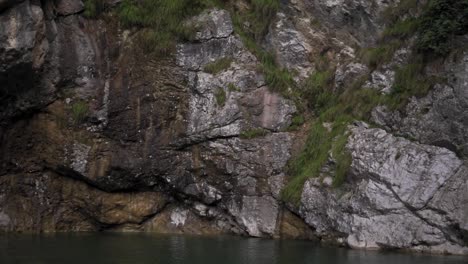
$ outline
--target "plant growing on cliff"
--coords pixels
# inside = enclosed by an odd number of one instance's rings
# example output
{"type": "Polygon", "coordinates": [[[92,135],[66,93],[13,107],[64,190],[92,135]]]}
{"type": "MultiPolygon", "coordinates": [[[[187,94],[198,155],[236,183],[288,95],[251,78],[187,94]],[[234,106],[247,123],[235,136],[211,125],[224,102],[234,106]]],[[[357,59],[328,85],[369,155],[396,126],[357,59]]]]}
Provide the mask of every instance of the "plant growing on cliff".
{"type": "Polygon", "coordinates": [[[250,9],[246,12],[238,13],[238,18],[244,22],[248,22],[247,24],[243,22],[243,30],[252,37],[256,41],[260,41],[267,32],[272,20],[275,16],[280,6],[280,0],[250,0],[250,9]]]}
{"type": "Polygon", "coordinates": [[[393,85],[391,94],[389,96],[388,105],[396,109],[401,108],[407,104],[410,97],[415,96],[420,97],[426,95],[435,82],[435,77],[429,77],[425,75],[424,71],[425,65],[421,62],[416,61],[403,66],[396,71],[394,84],[393,85]]]}
{"type": "Polygon", "coordinates": [[[242,132],[241,131],[240,138],[245,139],[251,139],[264,136],[267,135],[268,132],[264,129],[260,128],[253,128],[255,129],[250,129],[242,132]]]}
{"type": "Polygon", "coordinates": [[[220,87],[217,87],[214,96],[215,94],[215,99],[218,106],[222,107],[224,106],[227,99],[227,95],[224,89],[220,87]]]}
{"type": "Polygon", "coordinates": [[[294,131],[299,129],[305,122],[304,116],[302,114],[298,114],[294,116],[291,121],[291,125],[288,127],[287,131],[294,131]]]}
{"type": "Polygon", "coordinates": [[[229,91],[232,92],[239,92],[241,91],[239,87],[238,87],[233,83],[229,83],[228,86],[227,85],[229,91]]]}
{"type": "Polygon", "coordinates": [[[336,96],[330,88],[330,84],[334,76],[333,71],[329,70],[325,70],[323,71],[317,71],[310,76],[305,82],[302,88],[301,96],[306,102],[309,108],[314,110],[316,113],[320,113],[324,109],[335,103],[336,96]]]}
{"type": "Polygon", "coordinates": [[[346,174],[351,163],[351,157],[345,148],[348,137],[346,133],[348,125],[355,120],[368,120],[371,112],[374,107],[380,104],[386,104],[389,99],[375,90],[362,88],[363,80],[359,79],[348,88],[340,93],[333,91],[332,73],[332,69],[324,69],[313,74],[306,82],[303,88],[304,98],[317,117],[313,120],[313,124],[309,129],[308,136],[302,149],[298,156],[290,160],[288,167],[289,180],[282,192],[282,199],[297,205],[300,200],[304,183],[311,177],[317,177],[321,175],[321,170],[329,160],[334,161],[334,167],[335,171],[333,179],[333,187],[339,187],[344,183],[346,174]]]}
{"type": "Polygon", "coordinates": [[[289,89],[295,85],[292,73],[286,69],[282,67],[277,63],[274,55],[263,48],[259,43],[261,42],[268,31],[269,27],[280,7],[280,0],[251,0],[249,8],[246,10],[241,11],[237,10],[231,10],[231,14],[236,32],[241,38],[247,49],[257,57],[261,64],[259,70],[264,74],[266,83],[271,90],[280,93],[287,98],[291,96],[289,89]]]}
{"type": "Polygon", "coordinates": [[[84,122],[86,119],[88,115],[89,111],[89,107],[87,103],[83,101],[79,101],[74,103],[73,103],[71,107],[71,111],[72,117],[76,126],[84,122]]]}
{"type": "Polygon", "coordinates": [[[124,0],[120,5],[118,9],[118,15],[123,26],[128,28],[135,27],[144,29],[138,40],[146,52],[153,52],[158,55],[164,55],[171,52],[178,40],[187,40],[192,38],[195,29],[184,23],[185,20],[197,14],[208,7],[217,6],[217,1],[211,0],[124,0]]]}
{"type": "MultiPolygon", "coordinates": [[[[432,0],[428,7],[424,9],[422,17],[411,17],[401,21],[396,18],[385,31],[379,46],[361,51],[361,58],[373,68],[391,60],[396,50],[402,47],[404,43],[411,44],[407,39],[417,34],[416,46],[410,63],[396,69],[395,80],[390,94],[385,95],[371,89],[362,88],[364,82],[358,80],[349,88],[339,93],[333,89],[333,83],[330,76],[334,69],[322,69],[313,74],[306,82],[302,93],[308,104],[317,116],[311,128],[303,150],[298,156],[290,161],[289,168],[291,178],[282,193],[283,199],[290,202],[299,203],[304,183],[308,178],[319,176],[323,167],[330,158],[335,161],[335,169],[333,186],[340,186],[345,180],[346,173],[351,163],[351,155],[344,150],[348,138],[345,132],[348,124],[354,120],[369,121],[371,111],[378,105],[386,105],[394,109],[400,109],[407,104],[409,98],[424,96],[439,79],[428,75],[425,71],[428,61],[428,52],[439,56],[445,54],[453,48],[450,40],[456,33],[467,29],[466,25],[462,30],[460,25],[464,25],[468,12],[464,12],[464,17],[451,8],[458,6],[462,11],[466,6],[455,0],[446,1],[432,0]],[[446,29],[452,33],[442,32],[443,39],[435,36],[444,23],[451,25],[446,29]],[[450,17],[441,9],[454,11],[454,17],[450,17]],[[451,5],[450,9],[446,4],[451,5]]],[[[400,3],[416,8],[415,2],[407,0],[400,3]]]]}
{"type": "Polygon", "coordinates": [[[295,84],[293,77],[290,71],[278,65],[273,55],[266,52],[262,54],[261,61],[261,70],[265,76],[265,80],[270,89],[275,92],[279,93],[287,97],[288,95],[288,88],[293,87],[295,84]]]}
{"type": "Polygon", "coordinates": [[[419,20],[420,20],[418,30],[419,35],[417,39],[416,46],[418,51],[426,54],[433,53],[436,55],[446,55],[451,49],[454,36],[468,34],[468,0],[431,0],[428,4],[419,20]]]}
{"type": "Polygon", "coordinates": [[[103,0],[85,0],[84,3],[84,10],[83,15],[86,17],[91,18],[95,18],[105,10],[105,1],[103,0]]]}
{"type": "Polygon", "coordinates": [[[233,59],[229,57],[225,57],[215,61],[204,66],[203,71],[215,75],[229,68],[231,65],[233,61],[233,59]]]}

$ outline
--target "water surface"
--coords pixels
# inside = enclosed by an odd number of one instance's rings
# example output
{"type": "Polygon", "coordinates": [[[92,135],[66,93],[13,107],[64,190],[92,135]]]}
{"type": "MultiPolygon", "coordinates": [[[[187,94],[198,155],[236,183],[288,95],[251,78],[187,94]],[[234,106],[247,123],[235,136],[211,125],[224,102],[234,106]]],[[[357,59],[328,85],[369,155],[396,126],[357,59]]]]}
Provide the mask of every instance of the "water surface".
{"type": "Polygon", "coordinates": [[[0,264],[16,263],[55,264],[91,264],[95,263],[132,264],[219,264],[300,264],[305,263],[328,264],[437,264],[468,263],[468,258],[457,256],[437,256],[374,252],[320,247],[309,241],[273,240],[232,237],[206,237],[154,235],[142,234],[127,234],[102,233],[98,234],[81,234],[35,235],[0,235],[0,264]]]}

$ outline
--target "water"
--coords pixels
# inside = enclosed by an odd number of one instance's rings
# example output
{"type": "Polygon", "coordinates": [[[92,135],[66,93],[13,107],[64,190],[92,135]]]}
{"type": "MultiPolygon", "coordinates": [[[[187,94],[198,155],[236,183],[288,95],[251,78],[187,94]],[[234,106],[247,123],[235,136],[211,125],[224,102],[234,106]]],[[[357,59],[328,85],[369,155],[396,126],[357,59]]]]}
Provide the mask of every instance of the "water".
{"type": "Polygon", "coordinates": [[[319,247],[310,242],[304,241],[252,239],[233,237],[210,237],[168,236],[139,234],[67,234],[35,236],[31,235],[0,235],[0,264],[16,263],[55,264],[71,264],[75,263],[84,264],[103,263],[124,264],[182,264],[299,264],[306,263],[325,264],[433,264],[468,263],[468,258],[456,256],[436,256],[373,252],[319,247]]]}

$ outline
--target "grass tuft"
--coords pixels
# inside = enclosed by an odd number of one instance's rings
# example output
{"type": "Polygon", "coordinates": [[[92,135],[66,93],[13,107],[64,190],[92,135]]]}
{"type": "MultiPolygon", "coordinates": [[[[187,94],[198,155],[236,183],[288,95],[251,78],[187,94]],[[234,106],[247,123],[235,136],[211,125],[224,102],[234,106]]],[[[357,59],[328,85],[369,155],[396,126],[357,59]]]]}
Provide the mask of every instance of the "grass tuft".
{"type": "Polygon", "coordinates": [[[214,95],[215,95],[215,99],[218,106],[223,107],[225,104],[227,99],[227,95],[224,89],[220,87],[217,87],[217,88],[214,95]]]}
{"type": "Polygon", "coordinates": [[[255,129],[251,129],[241,132],[240,137],[240,138],[245,139],[252,139],[254,138],[266,136],[268,133],[268,131],[264,129],[260,128],[253,128],[255,129]]]}
{"type": "Polygon", "coordinates": [[[204,66],[203,71],[207,73],[209,73],[215,75],[223,71],[224,71],[230,67],[233,61],[233,59],[229,57],[225,57],[215,61],[204,66]]]}
{"type": "Polygon", "coordinates": [[[195,33],[195,29],[183,22],[197,14],[209,7],[219,6],[218,2],[214,0],[124,0],[120,5],[118,11],[118,16],[124,27],[129,28],[135,27],[144,29],[138,39],[140,44],[145,52],[151,52],[157,55],[165,55],[174,50],[177,41],[191,40],[195,33]]]}
{"type": "Polygon", "coordinates": [[[89,113],[89,107],[87,103],[83,101],[79,101],[74,103],[73,102],[71,109],[72,118],[73,118],[75,125],[79,125],[83,123],[86,119],[89,113]]]}

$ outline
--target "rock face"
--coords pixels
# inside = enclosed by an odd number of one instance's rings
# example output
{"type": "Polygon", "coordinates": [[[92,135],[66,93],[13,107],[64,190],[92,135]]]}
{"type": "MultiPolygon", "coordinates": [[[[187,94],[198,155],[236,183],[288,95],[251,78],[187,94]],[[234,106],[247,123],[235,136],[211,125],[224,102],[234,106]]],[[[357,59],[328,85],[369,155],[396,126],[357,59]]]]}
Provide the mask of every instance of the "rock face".
{"type": "MultiPolygon", "coordinates": [[[[178,44],[173,54],[163,58],[151,58],[136,47],[140,31],[121,29],[113,16],[102,19],[83,18],[83,1],[4,1],[0,2],[0,231],[139,231],[169,233],[216,234],[231,233],[260,237],[285,237],[329,241],[356,248],[384,248],[459,254],[468,254],[468,180],[466,130],[468,61],[466,51],[461,58],[443,63],[443,71],[448,77],[444,84],[439,84],[424,97],[412,99],[404,111],[392,111],[380,105],[372,111],[372,121],[383,129],[369,127],[362,123],[351,128],[347,147],[353,159],[345,185],[339,189],[331,187],[333,178],[311,178],[305,183],[298,208],[282,202],[281,192],[287,180],[287,162],[302,146],[305,131],[292,132],[289,128],[298,110],[293,101],[271,90],[260,70],[261,61],[252,54],[235,31],[229,12],[221,9],[207,10],[187,21],[197,30],[192,41],[178,44]]],[[[325,59],[337,67],[332,82],[337,92],[349,89],[358,80],[367,88],[390,94],[395,78],[395,67],[407,63],[409,51],[404,47],[396,52],[391,62],[376,69],[363,65],[355,49],[374,45],[378,35],[383,29],[382,12],[396,1],[326,1],[296,0],[283,3],[262,44],[274,54],[279,64],[293,73],[294,80],[299,84],[319,69],[325,59]]]]}
{"type": "MultiPolygon", "coordinates": [[[[10,26],[2,29],[2,33],[13,34],[9,38],[22,44],[4,48],[14,55],[4,57],[19,65],[34,65],[32,55],[38,44],[35,39],[37,28],[54,30],[55,36],[44,46],[57,47],[52,54],[46,56],[50,63],[38,77],[55,75],[54,94],[50,96],[45,112],[34,116],[27,122],[8,123],[2,146],[2,168],[1,187],[3,199],[0,206],[2,214],[2,230],[141,230],[163,232],[215,233],[235,233],[256,236],[276,236],[279,231],[280,203],[277,198],[283,183],[285,165],[290,156],[292,137],[283,131],[290,125],[292,116],[296,111],[294,104],[269,90],[262,75],[257,72],[258,62],[233,32],[233,26],[228,12],[221,10],[210,10],[193,19],[200,29],[194,42],[178,45],[175,61],[162,59],[156,64],[141,61],[142,54],[132,51],[131,32],[120,32],[108,23],[84,20],[78,13],[82,7],[80,1],[73,2],[56,1],[54,7],[60,15],[24,24],[32,29],[18,31],[10,26]],[[204,72],[205,66],[222,59],[230,59],[230,66],[215,73],[204,72]],[[262,131],[260,137],[243,139],[242,134],[251,131],[262,131]],[[22,199],[29,200],[28,207],[19,207],[22,199]],[[221,92],[225,98],[220,102],[216,95],[221,92]],[[76,188],[76,194],[65,193],[71,188],[76,188]],[[82,201],[93,200],[89,207],[82,201]],[[18,176],[24,180],[15,181],[18,176]]],[[[11,17],[10,13],[30,19],[28,11],[37,8],[42,15],[48,7],[26,2],[10,9],[1,19],[10,19],[15,26],[23,26],[11,17]]],[[[16,69],[2,68],[2,73],[8,74],[16,69]]],[[[9,107],[15,115],[19,111],[9,107]]],[[[14,97],[7,102],[16,102],[14,97]]]]}
{"type": "Polygon", "coordinates": [[[400,248],[443,253],[466,254],[468,249],[464,247],[466,240],[464,228],[468,214],[465,204],[467,197],[466,165],[452,152],[443,148],[413,143],[405,139],[395,137],[380,129],[372,129],[365,127],[354,127],[347,147],[352,153],[353,161],[351,166],[352,184],[343,192],[333,191],[323,187],[314,180],[309,180],[305,185],[301,200],[301,213],[308,224],[315,228],[317,232],[323,236],[333,234],[337,240],[346,242],[349,246],[357,248],[400,248]],[[446,208],[439,206],[446,202],[446,195],[451,195],[451,206],[446,208]],[[455,198],[451,192],[463,194],[455,198]]]}
{"type": "Polygon", "coordinates": [[[403,117],[399,112],[392,113],[386,109],[379,108],[374,111],[374,119],[377,123],[387,127],[392,130],[427,144],[435,145],[447,148],[463,156],[468,155],[466,112],[468,108],[468,96],[467,92],[468,80],[468,53],[464,52],[456,62],[447,63],[444,67],[443,72],[448,79],[445,84],[437,84],[434,88],[427,96],[418,99],[414,98],[408,105],[405,112],[408,113],[403,117]]]}

